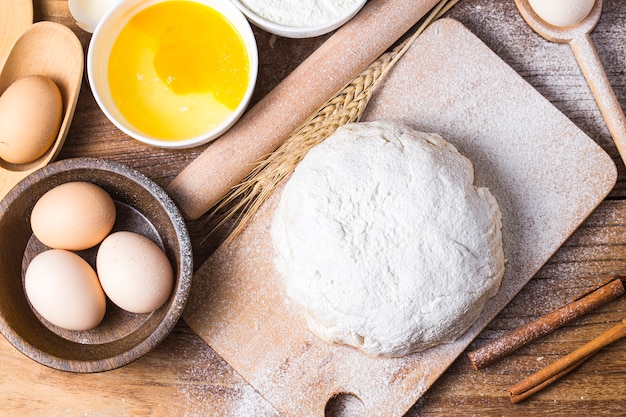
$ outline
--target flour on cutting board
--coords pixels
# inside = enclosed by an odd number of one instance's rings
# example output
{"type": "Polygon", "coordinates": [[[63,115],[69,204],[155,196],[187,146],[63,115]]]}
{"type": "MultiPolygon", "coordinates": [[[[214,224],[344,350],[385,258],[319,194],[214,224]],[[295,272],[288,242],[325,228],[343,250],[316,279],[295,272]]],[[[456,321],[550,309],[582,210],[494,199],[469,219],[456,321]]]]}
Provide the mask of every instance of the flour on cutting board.
{"type": "Polygon", "coordinates": [[[363,120],[396,120],[421,131],[434,131],[447,139],[474,163],[475,185],[488,187],[497,199],[502,211],[504,249],[507,265],[500,290],[486,305],[477,322],[457,341],[401,358],[370,358],[353,348],[325,344],[310,333],[294,305],[286,301],[283,285],[272,264],[273,254],[269,240],[269,224],[280,190],[267,202],[247,229],[231,245],[223,246],[197,271],[184,317],[186,322],[284,416],[321,416],[326,402],[334,393],[343,391],[357,393],[369,415],[402,416],[488,323],[514,296],[613,188],[616,178],[615,165],[604,151],[458,22],[443,18],[426,30],[388,75],[373,97],[363,120]]]}

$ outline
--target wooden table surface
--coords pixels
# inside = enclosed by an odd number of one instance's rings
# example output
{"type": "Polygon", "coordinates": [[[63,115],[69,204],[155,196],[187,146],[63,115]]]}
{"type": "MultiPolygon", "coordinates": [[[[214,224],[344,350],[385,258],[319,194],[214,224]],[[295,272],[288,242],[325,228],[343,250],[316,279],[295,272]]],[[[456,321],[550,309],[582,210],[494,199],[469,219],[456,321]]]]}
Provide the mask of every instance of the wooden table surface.
{"type": "MultiPolygon", "coordinates": [[[[477,348],[501,334],[569,301],[609,276],[626,270],[626,172],[590,91],[568,46],[549,43],[538,36],[523,22],[512,0],[462,0],[448,15],[464,24],[524,78],[611,155],[618,167],[619,177],[615,188],[601,205],[467,349],[477,348]]],[[[274,409],[181,321],[168,338],[152,352],[124,368],[97,374],[73,374],[49,369],[28,359],[0,336],[0,416],[15,416],[279,416],[274,409]]],[[[593,338],[626,317],[626,302],[615,301],[482,371],[474,371],[463,353],[406,416],[533,415],[624,415],[626,408],[626,339],[606,348],[564,379],[523,403],[513,406],[508,399],[508,387],[593,338]]],[[[118,161],[140,170],[163,187],[204,149],[166,150],[147,147],[125,136],[112,125],[96,105],[86,80],[84,80],[74,120],[60,158],[95,156],[118,161]]],[[[591,36],[622,107],[626,107],[626,3],[622,0],[604,0],[602,19],[591,36]]],[[[254,28],[259,48],[260,70],[254,101],[262,97],[324,41],[327,37],[299,40],[276,37],[254,28]]],[[[69,26],[79,37],[86,51],[91,36],[77,27],[70,15],[66,0],[34,0],[35,20],[52,20],[69,26]]],[[[189,222],[195,252],[195,265],[200,266],[220,242],[200,244],[205,233],[201,221],[189,222]]],[[[336,415],[351,415],[347,411],[336,415]]]]}

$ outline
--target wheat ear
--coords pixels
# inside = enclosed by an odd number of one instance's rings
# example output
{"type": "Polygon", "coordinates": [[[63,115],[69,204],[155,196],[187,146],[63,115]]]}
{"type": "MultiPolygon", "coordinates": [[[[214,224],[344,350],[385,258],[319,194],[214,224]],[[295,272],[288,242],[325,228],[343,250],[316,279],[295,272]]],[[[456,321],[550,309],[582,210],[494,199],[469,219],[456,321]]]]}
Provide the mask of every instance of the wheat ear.
{"type": "Polygon", "coordinates": [[[207,219],[209,232],[206,239],[232,219],[239,219],[226,240],[231,240],[241,232],[276,188],[280,182],[290,175],[309,150],[332,134],[339,127],[349,123],[359,121],[365,110],[373,93],[393,66],[404,54],[428,25],[442,16],[460,0],[441,0],[432,10],[428,16],[412,35],[390,51],[383,54],[304,122],[302,126],[289,136],[285,142],[259,163],[247,177],[233,188],[209,213],[207,219]]]}

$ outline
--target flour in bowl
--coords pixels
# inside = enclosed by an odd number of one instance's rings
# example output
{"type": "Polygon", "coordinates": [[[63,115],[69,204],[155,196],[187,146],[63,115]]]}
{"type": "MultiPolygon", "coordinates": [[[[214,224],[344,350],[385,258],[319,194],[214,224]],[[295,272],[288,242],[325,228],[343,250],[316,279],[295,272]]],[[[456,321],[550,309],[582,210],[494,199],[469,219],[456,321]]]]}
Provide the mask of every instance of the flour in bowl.
{"type": "Polygon", "coordinates": [[[348,124],[310,151],[298,166],[286,185],[273,218],[271,234],[276,256],[276,267],[285,280],[287,296],[301,307],[311,332],[327,342],[352,345],[373,356],[401,356],[454,340],[464,333],[478,317],[486,301],[497,292],[504,272],[504,258],[501,233],[501,214],[496,200],[488,190],[473,186],[473,165],[455,147],[436,134],[418,132],[403,125],[386,122],[348,124]]]}
{"type": "Polygon", "coordinates": [[[354,8],[359,1],[357,0],[240,0],[243,5],[264,19],[274,23],[292,27],[310,27],[328,23],[335,20],[354,8]]]}

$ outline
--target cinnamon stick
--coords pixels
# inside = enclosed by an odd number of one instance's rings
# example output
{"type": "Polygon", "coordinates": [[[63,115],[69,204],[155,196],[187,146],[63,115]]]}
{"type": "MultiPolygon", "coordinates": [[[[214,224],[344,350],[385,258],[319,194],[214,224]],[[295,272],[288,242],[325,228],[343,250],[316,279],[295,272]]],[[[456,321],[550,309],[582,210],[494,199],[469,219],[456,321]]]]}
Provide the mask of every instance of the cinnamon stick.
{"type": "Polygon", "coordinates": [[[570,322],[600,306],[625,294],[625,288],[624,281],[626,277],[617,277],[581,298],[510,332],[480,348],[468,353],[469,360],[474,369],[478,370],[508,355],[523,346],[548,334],[570,322]]]}
{"type": "Polygon", "coordinates": [[[626,337],[626,318],[618,324],[586,344],[576,350],[552,363],[529,377],[521,381],[509,389],[510,397],[512,403],[516,404],[536,393],[573,370],[600,350],[606,346],[616,341],[626,337]]]}

